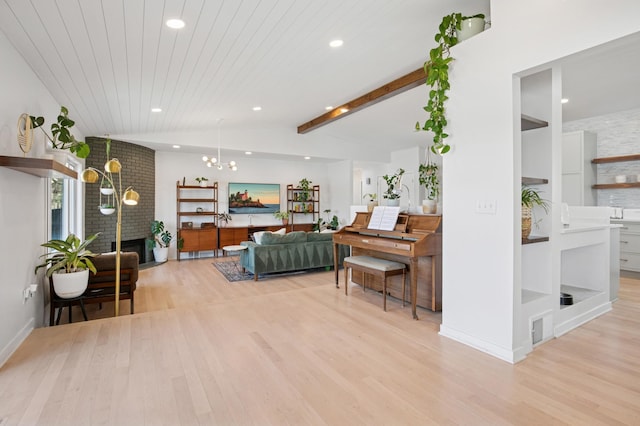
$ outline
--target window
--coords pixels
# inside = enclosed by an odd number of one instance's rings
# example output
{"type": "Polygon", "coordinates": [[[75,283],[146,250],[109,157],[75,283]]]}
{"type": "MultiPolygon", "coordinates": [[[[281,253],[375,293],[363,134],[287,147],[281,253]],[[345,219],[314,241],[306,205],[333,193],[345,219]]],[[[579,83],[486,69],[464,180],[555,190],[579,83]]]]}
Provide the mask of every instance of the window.
{"type": "MultiPolygon", "coordinates": [[[[83,225],[81,181],[73,179],[51,178],[49,189],[50,222],[49,237],[52,239],[65,239],[71,232],[83,239],[83,225]]],[[[81,166],[79,162],[69,157],[65,161],[65,166],[73,170],[79,170],[81,166]]]]}

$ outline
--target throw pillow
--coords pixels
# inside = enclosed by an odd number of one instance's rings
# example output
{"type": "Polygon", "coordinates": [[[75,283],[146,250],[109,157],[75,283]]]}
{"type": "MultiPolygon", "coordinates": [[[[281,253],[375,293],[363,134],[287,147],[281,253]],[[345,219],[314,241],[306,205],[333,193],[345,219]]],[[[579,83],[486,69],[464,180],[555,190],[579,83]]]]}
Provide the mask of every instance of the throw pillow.
{"type": "Polygon", "coordinates": [[[256,244],[262,244],[262,240],[263,236],[267,233],[271,234],[271,232],[269,231],[260,231],[252,233],[253,239],[256,244]]]}
{"type": "Polygon", "coordinates": [[[285,235],[286,233],[286,228],[282,228],[278,230],[273,232],[274,234],[285,235]]]}

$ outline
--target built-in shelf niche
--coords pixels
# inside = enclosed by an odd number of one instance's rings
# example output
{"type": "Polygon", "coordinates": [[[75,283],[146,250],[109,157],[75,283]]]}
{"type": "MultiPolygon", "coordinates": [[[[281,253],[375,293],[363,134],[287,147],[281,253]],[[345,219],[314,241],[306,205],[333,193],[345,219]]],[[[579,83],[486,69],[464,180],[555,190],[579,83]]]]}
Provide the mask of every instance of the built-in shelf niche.
{"type": "Polygon", "coordinates": [[[521,113],[521,130],[524,131],[536,129],[546,127],[548,126],[548,122],[543,120],[538,119],[521,113]]]}

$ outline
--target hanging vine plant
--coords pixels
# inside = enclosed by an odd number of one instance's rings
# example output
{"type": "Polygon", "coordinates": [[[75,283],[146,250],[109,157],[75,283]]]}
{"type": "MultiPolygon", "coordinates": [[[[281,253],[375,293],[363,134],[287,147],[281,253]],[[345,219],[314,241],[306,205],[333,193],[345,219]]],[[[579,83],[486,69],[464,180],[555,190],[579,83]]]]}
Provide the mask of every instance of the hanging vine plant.
{"type": "Polygon", "coordinates": [[[445,140],[449,136],[445,131],[447,124],[445,102],[449,99],[446,93],[450,90],[449,75],[449,64],[455,59],[450,56],[450,48],[459,43],[456,31],[461,29],[462,21],[471,18],[484,18],[484,14],[478,14],[470,17],[464,16],[460,13],[454,13],[444,16],[434,39],[438,44],[435,48],[431,49],[429,55],[429,60],[424,63],[424,70],[427,75],[426,84],[429,88],[428,104],[423,109],[430,115],[422,126],[418,121],[415,126],[416,130],[430,131],[434,134],[433,138],[432,153],[443,154],[449,152],[450,147],[445,140]]]}

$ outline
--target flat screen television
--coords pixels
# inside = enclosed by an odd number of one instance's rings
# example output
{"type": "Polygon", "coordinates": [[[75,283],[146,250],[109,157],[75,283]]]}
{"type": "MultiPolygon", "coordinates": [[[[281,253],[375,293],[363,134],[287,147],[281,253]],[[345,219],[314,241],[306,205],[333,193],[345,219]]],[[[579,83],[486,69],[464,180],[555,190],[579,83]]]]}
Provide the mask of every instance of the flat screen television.
{"type": "Polygon", "coordinates": [[[280,184],[250,183],[235,183],[229,182],[228,187],[229,200],[228,198],[229,213],[234,214],[272,214],[280,209],[280,184]]]}

